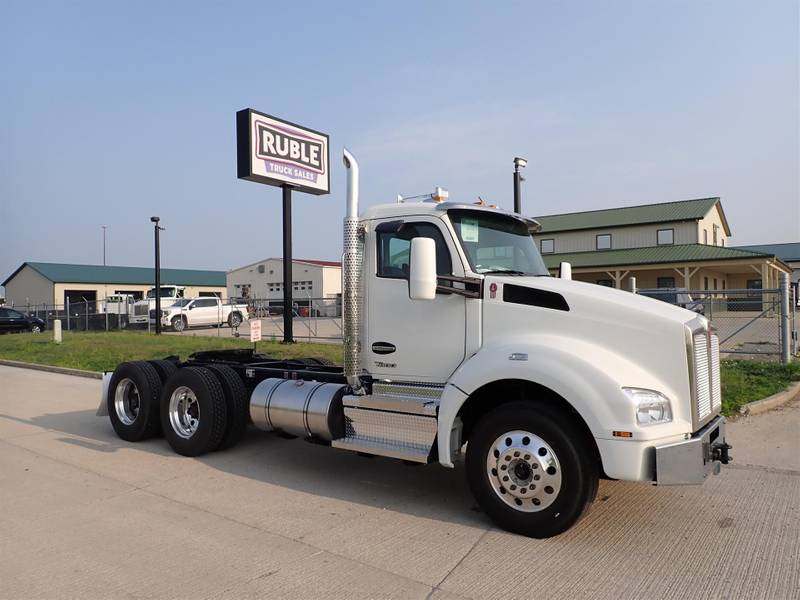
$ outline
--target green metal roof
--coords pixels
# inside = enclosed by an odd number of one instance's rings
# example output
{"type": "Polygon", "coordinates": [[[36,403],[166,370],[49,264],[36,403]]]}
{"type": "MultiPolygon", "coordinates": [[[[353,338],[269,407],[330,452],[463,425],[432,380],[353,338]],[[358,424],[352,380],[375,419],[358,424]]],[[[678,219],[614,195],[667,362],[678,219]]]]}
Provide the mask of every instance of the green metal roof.
{"type": "MultiPolygon", "coordinates": [[[[697,220],[702,219],[721,200],[717,197],[707,198],[597,210],[534,217],[542,226],[539,236],[544,233],[648,224],[697,220]]],[[[719,209],[727,235],[731,234],[720,204],[719,209]]]]}
{"type": "Polygon", "coordinates": [[[784,243],[757,245],[737,246],[737,248],[747,250],[772,254],[785,262],[793,262],[800,261],[800,242],[784,243]]]}
{"type": "Polygon", "coordinates": [[[622,267],[634,265],[710,261],[718,261],[742,259],[756,259],[775,258],[773,255],[735,248],[696,244],[664,246],[555,254],[543,254],[546,266],[550,269],[558,268],[560,262],[570,262],[574,268],[601,267],[605,268],[618,266],[622,267]]]}
{"type": "MultiPolygon", "coordinates": [[[[89,265],[35,262],[25,262],[1,284],[4,286],[20,271],[27,265],[52,282],[56,283],[121,284],[152,285],[154,281],[154,268],[89,265]]],[[[171,269],[161,268],[161,280],[164,285],[179,285],[224,287],[226,283],[226,273],[222,271],[178,269],[171,269]]]]}

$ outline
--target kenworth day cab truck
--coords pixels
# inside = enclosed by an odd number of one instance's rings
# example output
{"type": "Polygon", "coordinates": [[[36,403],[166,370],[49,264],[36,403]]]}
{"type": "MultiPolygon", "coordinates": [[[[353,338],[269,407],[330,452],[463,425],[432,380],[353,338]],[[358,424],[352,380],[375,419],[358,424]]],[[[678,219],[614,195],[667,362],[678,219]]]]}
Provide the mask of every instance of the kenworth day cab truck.
{"type": "Polygon", "coordinates": [[[500,527],[528,536],[549,537],[564,531],[578,521],[595,498],[600,477],[661,484],[700,484],[729,460],[720,395],[718,339],[705,316],[627,292],[550,276],[530,235],[539,224],[520,215],[480,205],[430,201],[389,204],[358,211],[358,164],[348,151],[343,152],[349,185],[344,225],[343,288],[344,368],[313,359],[277,360],[245,350],[200,352],[181,363],[175,360],[124,363],[105,376],[103,397],[98,414],[107,414],[119,437],[132,442],[162,433],[176,453],[194,456],[234,445],[247,424],[341,449],[452,468],[464,453],[465,471],[472,493],[488,516],[500,527]]]}

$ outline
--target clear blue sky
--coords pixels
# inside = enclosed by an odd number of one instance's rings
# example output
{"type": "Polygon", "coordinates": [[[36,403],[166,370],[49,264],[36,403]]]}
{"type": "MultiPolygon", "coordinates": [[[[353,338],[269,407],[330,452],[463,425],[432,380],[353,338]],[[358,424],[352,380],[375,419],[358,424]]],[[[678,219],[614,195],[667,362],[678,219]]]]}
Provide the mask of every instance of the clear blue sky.
{"type": "Polygon", "coordinates": [[[345,179],[339,156],[345,144],[361,159],[363,202],[376,203],[445,186],[454,200],[487,199],[510,208],[512,159],[516,154],[530,159],[524,186],[524,211],[532,215],[721,195],[737,244],[800,241],[798,46],[797,0],[633,1],[594,2],[257,2],[4,2],[0,14],[0,281],[25,260],[95,263],[102,261],[101,225],[107,225],[109,264],[151,265],[151,214],[163,217],[163,266],[227,269],[281,253],[280,189],[236,180],[234,113],[250,106],[331,134],[332,193],[326,197],[295,195],[295,257],[333,259],[339,256],[345,179]]]}

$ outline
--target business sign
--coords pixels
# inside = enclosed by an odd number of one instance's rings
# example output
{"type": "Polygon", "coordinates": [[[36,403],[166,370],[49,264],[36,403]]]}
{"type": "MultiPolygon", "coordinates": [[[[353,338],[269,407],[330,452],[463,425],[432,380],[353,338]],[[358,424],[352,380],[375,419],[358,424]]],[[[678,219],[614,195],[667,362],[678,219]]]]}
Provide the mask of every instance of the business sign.
{"type": "Polygon", "coordinates": [[[257,342],[262,340],[262,322],[259,320],[250,320],[250,342],[257,342]]]}
{"type": "Polygon", "coordinates": [[[327,135],[250,109],[244,109],[237,112],[237,169],[239,178],[276,186],[288,185],[300,191],[318,195],[329,193],[330,185],[329,160],[329,139],[327,135]]]}

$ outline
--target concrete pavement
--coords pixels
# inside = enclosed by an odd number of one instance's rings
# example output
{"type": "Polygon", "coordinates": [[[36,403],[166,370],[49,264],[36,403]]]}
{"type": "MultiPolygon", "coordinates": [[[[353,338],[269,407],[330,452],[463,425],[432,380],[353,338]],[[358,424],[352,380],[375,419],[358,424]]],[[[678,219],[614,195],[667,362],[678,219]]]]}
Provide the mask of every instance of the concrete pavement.
{"type": "Polygon", "coordinates": [[[238,447],[195,460],[174,455],[162,438],[132,445],[116,438],[107,419],[94,417],[101,382],[63,375],[0,367],[0,598],[65,597],[96,598],[429,598],[800,598],[800,406],[796,403],[773,413],[745,418],[728,427],[736,463],[701,487],[656,488],[649,485],[602,481],[597,501],[585,520],[572,530],[551,540],[533,540],[494,529],[469,495],[462,468],[410,467],[389,459],[370,458],[252,431],[238,447]]]}

